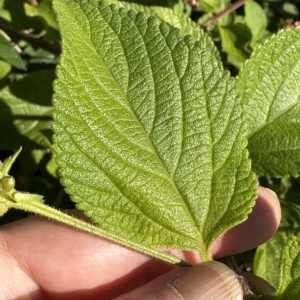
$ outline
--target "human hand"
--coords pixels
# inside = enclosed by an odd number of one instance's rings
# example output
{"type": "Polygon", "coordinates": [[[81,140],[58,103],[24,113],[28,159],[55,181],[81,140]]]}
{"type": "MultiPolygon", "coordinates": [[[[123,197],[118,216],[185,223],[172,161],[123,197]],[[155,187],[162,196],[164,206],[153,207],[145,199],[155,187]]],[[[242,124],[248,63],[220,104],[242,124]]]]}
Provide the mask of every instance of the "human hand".
{"type": "MultiPolygon", "coordinates": [[[[110,299],[121,300],[156,300],[229,299],[242,299],[242,291],[240,286],[231,270],[219,262],[210,262],[199,264],[200,260],[195,252],[175,251],[169,251],[197,266],[190,268],[179,268],[120,246],[100,238],[39,217],[31,217],[3,226],[0,231],[0,299],[10,300],[67,299],[77,300],[82,299],[86,300],[93,299],[106,300],[110,299]]],[[[280,206],[275,196],[268,190],[259,187],[259,196],[255,206],[247,221],[231,229],[218,239],[211,247],[211,252],[215,259],[245,251],[260,245],[272,236],[277,229],[280,219],[280,206]]],[[[267,293],[273,291],[270,286],[256,278],[250,277],[250,281],[258,293],[267,293]]]]}

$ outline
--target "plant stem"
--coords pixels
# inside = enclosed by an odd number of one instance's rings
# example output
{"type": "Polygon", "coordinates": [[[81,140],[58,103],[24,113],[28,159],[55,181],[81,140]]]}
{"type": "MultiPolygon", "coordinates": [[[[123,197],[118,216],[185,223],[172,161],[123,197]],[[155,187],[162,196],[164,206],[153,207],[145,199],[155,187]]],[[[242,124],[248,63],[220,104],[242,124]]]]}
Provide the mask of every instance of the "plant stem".
{"type": "Polygon", "coordinates": [[[53,54],[57,57],[60,55],[61,51],[60,46],[51,44],[47,42],[40,39],[38,39],[29,34],[20,31],[16,31],[16,30],[12,28],[7,26],[1,22],[0,23],[0,29],[1,29],[9,36],[14,40],[16,41],[21,40],[23,40],[37,47],[39,47],[53,54]]]}
{"type": "Polygon", "coordinates": [[[228,14],[234,11],[243,5],[248,0],[238,0],[230,6],[225,9],[219,13],[215,15],[207,20],[202,24],[201,23],[201,27],[206,27],[211,24],[215,22],[219,19],[227,14],[228,14]]]}
{"type": "Polygon", "coordinates": [[[55,220],[59,222],[76,228],[107,239],[129,248],[133,249],[144,254],[157,258],[169,263],[175,264],[179,266],[190,266],[188,263],[176,257],[171,255],[154,249],[150,249],[142,245],[126,240],[104,230],[98,227],[86,222],[66,214],[45,204],[39,202],[33,201],[28,201],[24,201],[10,202],[9,205],[10,207],[27,211],[33,213],[55,220]]]}

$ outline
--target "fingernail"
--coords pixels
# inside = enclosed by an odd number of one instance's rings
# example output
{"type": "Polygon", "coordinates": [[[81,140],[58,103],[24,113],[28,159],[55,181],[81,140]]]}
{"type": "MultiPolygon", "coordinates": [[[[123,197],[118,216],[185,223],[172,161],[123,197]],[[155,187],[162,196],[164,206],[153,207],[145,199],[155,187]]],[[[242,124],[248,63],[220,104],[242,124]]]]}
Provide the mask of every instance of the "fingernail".
{"type": "Polygon", "coordinates": [[[267,190],[273,194],[276,198],[278,198],[277,194],[272,190],[268,188],[265,189],[267,190]]]}
{"type": "Polygon", "coordinates": [[[216,261],[209,261],[211,262],[202,263],[191,268],[186,268],[184,272],[179,273],[169,284],[168,286],[179,300],[213,300],[217,299],[228,300],[243,300],[243,292],[242,288],[234,274],[228,267],[221,263],[216,261]]]}

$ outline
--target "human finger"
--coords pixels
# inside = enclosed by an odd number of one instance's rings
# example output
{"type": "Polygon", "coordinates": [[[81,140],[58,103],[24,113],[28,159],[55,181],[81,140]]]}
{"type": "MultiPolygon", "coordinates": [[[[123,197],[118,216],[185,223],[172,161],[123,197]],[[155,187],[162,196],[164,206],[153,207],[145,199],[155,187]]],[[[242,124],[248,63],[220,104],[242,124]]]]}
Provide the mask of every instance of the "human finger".
{"type": "Polygon", "coordinates": [[[213,300],[217,299],[222,300],[243,299],[243,290],[236,277],[233,271],[232,271],[223,264],[216,261],[209,261],[211,262],[202,263],[190,268],[183,268],[171,271],[161,276],[139,288],[116,298],[115,300],[138,300],[140,299],[147,300],[213,300]]]}
{"type": "MultiPolygon", "coordinates": [[[[9,264],[16,264],[26,271],[23,276],[30,276],[37,285],[49,294],[56,295],[62,293],[74,298],[74,293],[89,293],[91,298],[96,294],[102,295],[104,299],[110,299],[118,295],[141,285],[166,272],[174,267],[131,250],[94,236],[38,217],[23,220],[3,226],[0,237],[0,246],[5,244],[12,260],[9,264]]],[[[251,216],[246,222],[246,226],[242,224],[231,230],[214,243],[212,250],[212,255],[221,257],[244,251],[254,247],[265,238],[269,238],[279,221],[278,212],[278,202],[273,195],[264,190],[260,190],[260,195],[251,216]],[[254,238],[254,242],[249,238],[245,239],[245,235],[254,238]],[[263,235],[263,238],[258,240],[258,235],[263,235]]],[[[180,252],[181,257],[187,258],[186,253],[180,252]]],[[[89,299],[88,294],[82,299],[89,299]]],[[[25,278],[22,283],[26,282],[25,278]]]]}

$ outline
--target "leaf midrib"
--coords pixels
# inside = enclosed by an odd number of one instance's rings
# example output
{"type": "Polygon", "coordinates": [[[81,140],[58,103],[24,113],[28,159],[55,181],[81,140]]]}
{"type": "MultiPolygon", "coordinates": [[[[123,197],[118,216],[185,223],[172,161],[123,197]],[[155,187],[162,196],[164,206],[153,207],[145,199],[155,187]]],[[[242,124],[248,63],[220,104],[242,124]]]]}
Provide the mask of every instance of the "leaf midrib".
{"type": "MultiPolygon", "coordinates": [[[[136,115],[133,109],[131,108],[131,110],[132,114],[133,114],[143,130],[144,133],[152,149],[158,158],[160,163],[168,176],[170,183],[171,183],[186,209],[192,220],[198,233],[199,233],[194,217],[191,213],[178,188],[178,187],[173,178],[167,169],[156,149],[152,141],[151,141],[149,136],[136,115]]],[[[136,26],[136,23],[132,20],[134,25],[139,33],[144,42],[144,48],[147,53],[148,54],[148,49],[146,46],[146,42],[145,42],[143,34],[140,31],[138,26],[136,26]]],[[[180,91],[182,91],[181,82],[180,78],[177,71],[176,66],[175,68],[173,57],[172,59],[173,65],[176,75],[177,73],[178,80],[180,84],[180,91]]],[[[114,30],[107,21],[103,18],[107,24],[116,35],[118,37],[119,41],[123,48],[124,50],[124,46],[122,44],[121,40],[119,38],[119,34],[114,31],[114,30]]],[[[149,55],[148,55],[147,55],[148,62],[153,76],[150,78],[155,79],[152,65],[149,59],[149,55]]],[[[154,92],[155,96],[156,95],[156,91],[155,93],[156,87],[155,80],[153,80],[154,92]]],[[[164,44],[167,46],[170,52],[170,56],[172,57],[172,52],[167,43],[164,44]]],[[[181,126],[181,133],[182,131],[181,137],[183,136],[183,126],[181,126]]],[[[181,138],[181,144],[181,146],[183,142],[183,138],[181,138]]],[[[127,101],[128,101],[128,97],[125,97],[127,101]]],[[[131,107],[130,102],[128,103],[130,107],[131,107]]],[[[120,18],[122,17],[119,14],[120,18]]],[[[153,102],[156,104],[156,101],[153,102]]],[[[127,63],[128,59],[126,59],[127,63]]],[[[153,129],[153,124],[152,127],[153,129]]],[[[182,145],[181,148],[182,150],[182,145]]],[[[179,162],[179,157],[178,160],[179,162]]]]}

